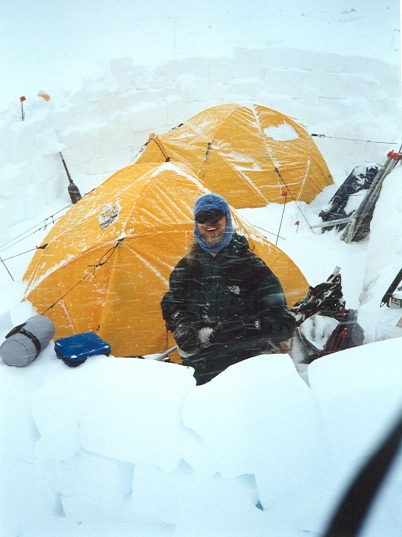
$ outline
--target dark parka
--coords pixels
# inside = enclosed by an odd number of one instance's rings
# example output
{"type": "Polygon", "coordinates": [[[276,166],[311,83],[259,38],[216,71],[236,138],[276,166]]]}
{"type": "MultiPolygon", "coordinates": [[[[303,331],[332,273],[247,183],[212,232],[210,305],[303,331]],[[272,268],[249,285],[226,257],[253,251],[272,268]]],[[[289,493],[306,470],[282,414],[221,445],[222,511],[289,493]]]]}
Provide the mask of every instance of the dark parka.
{"type": "Polygon", "coordinates": [[[236,362],[265,351],[270,340],[274,342],[282,341],[291,337],[295,326],[295,319],[287,308],[284,292],[279,281],[262,259],[251,252],[246,237],[234,233],[231,242],[214,257],[196,244],[189,255],[181,259],[172,272],[169,281],[169,290],[164,296],[161,303],[163,317],[166,322],[167,329],[172,331],[183,321],[195,323],[198,329],[208,326],[212,327],[220,320],[243,318],[248,328],[246,334],[227,345],[222,346],[213,345],[205,349],[201,349],[192,356],[183,359],[183,364],[194,366],[196,374],[216,374],[236,362]]]}

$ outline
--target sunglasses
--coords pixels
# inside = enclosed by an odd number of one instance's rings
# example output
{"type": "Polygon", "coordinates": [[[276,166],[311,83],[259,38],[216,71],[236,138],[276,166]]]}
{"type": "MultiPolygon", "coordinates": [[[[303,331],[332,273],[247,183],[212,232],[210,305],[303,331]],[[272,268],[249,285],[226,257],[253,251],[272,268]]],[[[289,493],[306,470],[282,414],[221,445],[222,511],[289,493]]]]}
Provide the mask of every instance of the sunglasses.
{"type": "Polygon", "coordinates": [[[201,211],[195,215],[195,221],[200,224],[209,223],[216,223],[223,218],[226,214],[225,212],[219,209],[209,209],[211,210],[207,210],[201,211]]]}

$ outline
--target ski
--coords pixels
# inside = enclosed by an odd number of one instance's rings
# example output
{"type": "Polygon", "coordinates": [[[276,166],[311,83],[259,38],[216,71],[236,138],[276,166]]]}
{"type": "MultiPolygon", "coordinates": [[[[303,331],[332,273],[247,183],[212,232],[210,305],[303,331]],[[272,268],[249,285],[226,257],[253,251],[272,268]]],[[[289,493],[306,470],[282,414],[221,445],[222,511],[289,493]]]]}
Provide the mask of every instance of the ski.
{"type": "Polygon", "coordinates": [[[369,229],[369,225],[374,207],[378,199],[384,179],[388,176],[402,158],[402,144],[398,152],[391,150],[387,155],[387,159],[384,164],[377,173],[364,198],[359,206],[353,213],[341,237],[344,242],[349,243],[360,240],[368,234],[369,229]]]}

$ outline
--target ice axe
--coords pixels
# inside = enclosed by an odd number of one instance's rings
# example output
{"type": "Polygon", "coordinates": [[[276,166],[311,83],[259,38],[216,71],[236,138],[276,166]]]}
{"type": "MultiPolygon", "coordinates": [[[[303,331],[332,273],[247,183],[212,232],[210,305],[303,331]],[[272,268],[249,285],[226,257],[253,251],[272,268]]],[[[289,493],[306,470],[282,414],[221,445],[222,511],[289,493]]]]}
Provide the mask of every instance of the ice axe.
{"type": "Polygon", "coordinates": [[[71,177],[65,161],[62,153],[60,150],[59,154],[63,164],[65,170],[69,181],[68,192],[72,203],[75,204],[79,201],[82,197],[78,188],[73,181],[71,177]]]}

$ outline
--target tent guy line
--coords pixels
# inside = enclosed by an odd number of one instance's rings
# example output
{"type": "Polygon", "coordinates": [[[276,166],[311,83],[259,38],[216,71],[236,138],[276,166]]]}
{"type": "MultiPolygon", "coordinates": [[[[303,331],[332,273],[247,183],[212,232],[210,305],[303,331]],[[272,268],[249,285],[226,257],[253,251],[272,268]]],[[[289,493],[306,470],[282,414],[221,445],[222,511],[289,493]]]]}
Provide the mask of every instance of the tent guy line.
{"type": "Polygon", "coordinates": [[[367,143],[381,144],[392,145],[398,145],[398,142],[386,142],[382,141],[364,140],[359,139],[342,137],[325,135],[325,134],[310,133],[310,136],[322,138],[326,138],[343,140],[360,142],[367,143]]]}
{"type": "Polygon", "coordinates": [[[88,267],[92,267],[90,271],[86,274],[68,290],[60,297],[46,309],[40,314],[44,316],[47,312],[53,308],[74,289],[81,283],[91,275],[95,273],[96,269],[106,264],[111,256],[112,256],[116,249],[121,243],[125,237],[118,239],[117,243],[104,254],[101,257],[96,265],[88,265],[88,267]]]}
{"type": "MultiPolygon", "coordinates": [[[[0,248],[0,253],[14,246],[20,242],[28,238],[33,235],[37,232],[42,230],[46,230],[48,226],[55,224],[63,215],[59,216],[58,218],[54,218],[54,215],[51,216],[44,220],[44,224],[42,226],[34,228],[34,226],[28,229],[24,232],[3,244],[0,248]],[[51,219],[51,222],[47,223],[46,220],[51,219]],[[31,231],[31,233],[27,233],[31,231]]],[[[58,211],[54,214],[56,214],[66,209],[71,207],[71,204],[58,211]]],[[[42,246],[36,247],[41,248],[42,246]]]]}
{"type": "MultiPolygon", "coordinates": [[[[314,133],[310,133],[310,136],[315,137],[322,138],[337,139],[349,141],[354,141],[364,143],[382,144],[389,145],[398,145],[398,142],[390,142],[358,139],[342,137],[332,136],[324,134],[314,133]]],[[[139,154],[143,151],[150,140],[141,145],[129,148],[138,152],[136,154],[133,158],[131,158],[127,165],[133,164],[137,158],[139,154]]],[[[85,174],[91,176],[108,174],[112,174],[117,172],[120,168],[117,168],[113,170],[105,170],[98,172],[91,172],[85,174]]],[[[170,130],[174,130],[176,128],[181,126],[183,124],[180,124],[170,130]]],[[[114,152],[105,153],[105,155],[115,154],[114,152]]],[[[68,148],[74,147],[74,144],[68,148]]]]}

